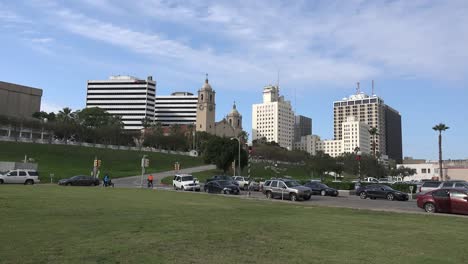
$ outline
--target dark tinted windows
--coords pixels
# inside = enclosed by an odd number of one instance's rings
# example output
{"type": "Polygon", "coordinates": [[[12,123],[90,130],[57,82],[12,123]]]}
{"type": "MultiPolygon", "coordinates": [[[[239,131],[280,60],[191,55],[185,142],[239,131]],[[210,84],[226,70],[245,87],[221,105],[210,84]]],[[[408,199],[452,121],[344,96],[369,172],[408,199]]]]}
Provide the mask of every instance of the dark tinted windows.
{"type": "Polygon", "coordinates": [[[448,198],[449,196],[449,194],[447,190],[442,190],[444,189],[435,191],[432,193],[433,197],[438,198],[448,198]]]}
{"type": "Polygon", "coordinates": [[[39,176],[38,172],[36,171],[30,171],[27,173],[31,176],[39,176]]]}
{"type": "Polygon", "coordinates": [[[447,182],[443,183],[442,187],[452,187],[453,183],[451,182],[447,182]]]}
{"type": "Polygon", "coordinates": [[[278,182],[277,181],[273,181],[271,185],[271,187],[277,187],[278,186],[278,182]]]}
{"type": "Polygon", "coordinates": [[[19,171],[19,176],[27,176],[26,172],[24,171],[19,171]]]}
{"type": "Polygon", "coordinates": [[[425,182],[423,185],[423,187],[438,188],[440,184],[440,182],[425,182]]]}

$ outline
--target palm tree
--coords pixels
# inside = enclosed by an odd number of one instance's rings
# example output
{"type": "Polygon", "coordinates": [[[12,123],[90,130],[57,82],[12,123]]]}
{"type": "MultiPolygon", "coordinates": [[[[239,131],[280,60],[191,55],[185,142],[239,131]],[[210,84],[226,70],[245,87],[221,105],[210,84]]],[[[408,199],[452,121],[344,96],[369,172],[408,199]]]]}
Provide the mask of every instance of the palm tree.
{"type": "Polygon", "coordinates": [[[449,129],[449,127],[442,123],[438,123],[440,124],[434,126],[432,129],[439,132],[438,142],[439,146],[439,168],[441,180],[443,180],[442,160],[442,131],[449,129]]]}
{"type": "Polygon", "coordinates": [[[66,107],[59,111],[58,115],[57,113],[57,118],[58,120],[64,122],[62,123],[67,123],[74,118],[74,114],[70,108],[66,107]]]}
{"type": "Polygon", "coordinates": [[[373,142],[372,143],[372,148],[374,159],[376,156],[376,136],[379,135],[378,131],[376,127],[373,127],[369,129],[369,133],[372,137],[373,142]]]}

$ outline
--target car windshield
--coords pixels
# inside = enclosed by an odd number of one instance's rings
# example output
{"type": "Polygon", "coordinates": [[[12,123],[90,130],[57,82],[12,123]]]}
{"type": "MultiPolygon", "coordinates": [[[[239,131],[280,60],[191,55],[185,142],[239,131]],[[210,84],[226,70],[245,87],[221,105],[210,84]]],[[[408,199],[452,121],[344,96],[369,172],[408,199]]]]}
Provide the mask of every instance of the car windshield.
{"type": "Polygon", "coordinates": [[[394,190],[390,187],[385,185],[382,185],[381,188],[385,190],[394,190]]]}
{"type": "Polygon", "coordinates": [[[76,180],[82,177],[83,176],[74,176],[69,179],[73,180],[76,180]]]}
{"type": "Polygon", "coordinates": [[[300,186],[300,184],[298,182],[294,181],[286,181],[284,182],[287,186],[287,187],[291,188],[292,187],[300,186]]]}
{"type": "Polygon", "coordinates": [[[317,183],[316,186],[320,188],[330,188],[328,186],[322,183],[317,183]]]}
{"type": "Polygon", "coordinates": [[[182,179],[182,181],[193,181],[193,176],[183,176],[182,179]]]}

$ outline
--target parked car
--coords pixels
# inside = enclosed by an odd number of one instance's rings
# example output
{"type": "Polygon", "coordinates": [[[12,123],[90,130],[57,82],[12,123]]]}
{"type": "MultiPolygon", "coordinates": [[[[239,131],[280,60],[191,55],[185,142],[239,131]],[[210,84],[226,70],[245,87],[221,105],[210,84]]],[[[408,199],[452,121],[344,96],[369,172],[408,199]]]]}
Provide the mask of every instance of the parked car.
{"type": "Polygon", "coordinates": [[[206,184],[207,183],[211,181],[223,180],[228,181],[229,181],[234,184],[237,185],[238,185],[236,181],[233,178],[233,177],[226,175],[216,175],[211,178],[206,180],[206,184]]]}
{"type": "Polygon", "coordinates": [[[189,174],[178,174],[174,176],[173,181],[173,188],[176,190],[183,190],[200,191],[200,185],[198,180],[191,175],[189,174]]]}
{"type": "Polygon", "coordinates": [[[421,186],[420,186],[418,191],[422,194],[423,194],[430,191],[442,188],[468,188],[468,183],[464,181],[461,181],[456,180],[452,181],[444,181],[446,182],[438,181],[424,181],[421,186]]]}
{"type": "Polygon", "coordinates": [[[210,193],[214,193],[235,194],[240,194],[240,187],[232,183],[232,181],[226,180],[214,180],[209,182],[204,185],[204,191],[210,193]]]}
{"type": "Polygon", "coordinates": [[[307,182],[304,186],[308,187],[311,189],[311,193],[312,195],[316,195],[327,196],[325,195],[332,196],[338,196],[338,190],[330,187],[325,184],[318,182],[311,181],[313,182],[307,182]]]}
{"type": "MultiPolygon", "coordinates": [[[[375,178],[371,177],[367,177],[363,179],[362,178],[361,182],[370,183],[379,183],[379,180],[375,178]]],[[[352,181],[354,183],[359,182],[359,179],[356,179],[352,181]]]]}
{"type": "Polygon", "coordinates": [[[421,195],[417,199],[417,205],[424,210],[429,213],[433,213],[437,212],[444,213],[465,214],[468,215],[468,190],[465,188],[444,188],[440,189],[434,190],[421,195]]]}
{"type": "Polygon", "coordinates": [[[16,169],[14,170],[10,170],[1,175],[0,176],[0,184],[9,184],[7,183],[14,184],[23,184],[30,185],[41,182],[38,178],[40,176],[36,170],[16,169]]]}
{"type": "Polygon", "coordinates": [[[391,201],[396,200],[407,201],[409,198],[408,194],[400,191],[395,190],[390,187],[386,185],[378,184],[371,184],[373,185],[363,186],[359,187],[356,191],[356,195],[360,196],[361,199],[371,198],[369,199],[383,198],[391,201]]]}
{"type": "Polygon", "coordinates": [[[235,176],[234,175],[233,180],[237,182],[237,184],[241,189],[246,190],[248,189],[249,185],[249,178],[241,176],[235,176]]]}
{"type": "Polygon", "coordinates": [[[58,184],[60,185],[73,186],[98,186],[101,184],[100,183],[99,179],[91,176],[77,175],[78,176],[74,176],[68,179],[65,179],[59,180],[58,184]]]}
{"type": "Polygon", "coordinates": [[[260,183],[259,182],[251,181],[249,187],[248,187],[250,191],[260,191],[261,189],[260,183]]]}
{"type": "Polygon", "coordinates": [[[283,199],[290,199],[291,201],[295,201],[299,199],[308,200],[311,198],[311,188],[301,185],[296,181],[288,179],[275,179],[273,180],[269,180],[265,182],[263,188],[263,192],[268,199],[279,197],[283,199]]]}

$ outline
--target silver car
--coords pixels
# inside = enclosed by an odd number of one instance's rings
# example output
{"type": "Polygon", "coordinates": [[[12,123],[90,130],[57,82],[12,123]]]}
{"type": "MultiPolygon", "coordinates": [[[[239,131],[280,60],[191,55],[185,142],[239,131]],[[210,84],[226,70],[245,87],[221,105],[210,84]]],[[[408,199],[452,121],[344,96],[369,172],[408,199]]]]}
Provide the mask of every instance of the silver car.
{"type": "Polygon", "coordinates": [[[300,185],[297,181],[286,179],[275,179],[266,181],[263,187],[263,192],[268,199],[277,197],[283,199],[290,199],[291,201],[295,201],[299,199],[308,200],[311,198],[311,189],[307,187],[300,185]]]}
{"type": "Polygon", "coordinates": [[[37,171],[33,170],[15,169],[16,170],[11,170],[1,175],[0,176],[0,184],[6,183],[19,184],[26,184],[31,185],[40,182],[38,178],[39,175],[37,171]]]}

